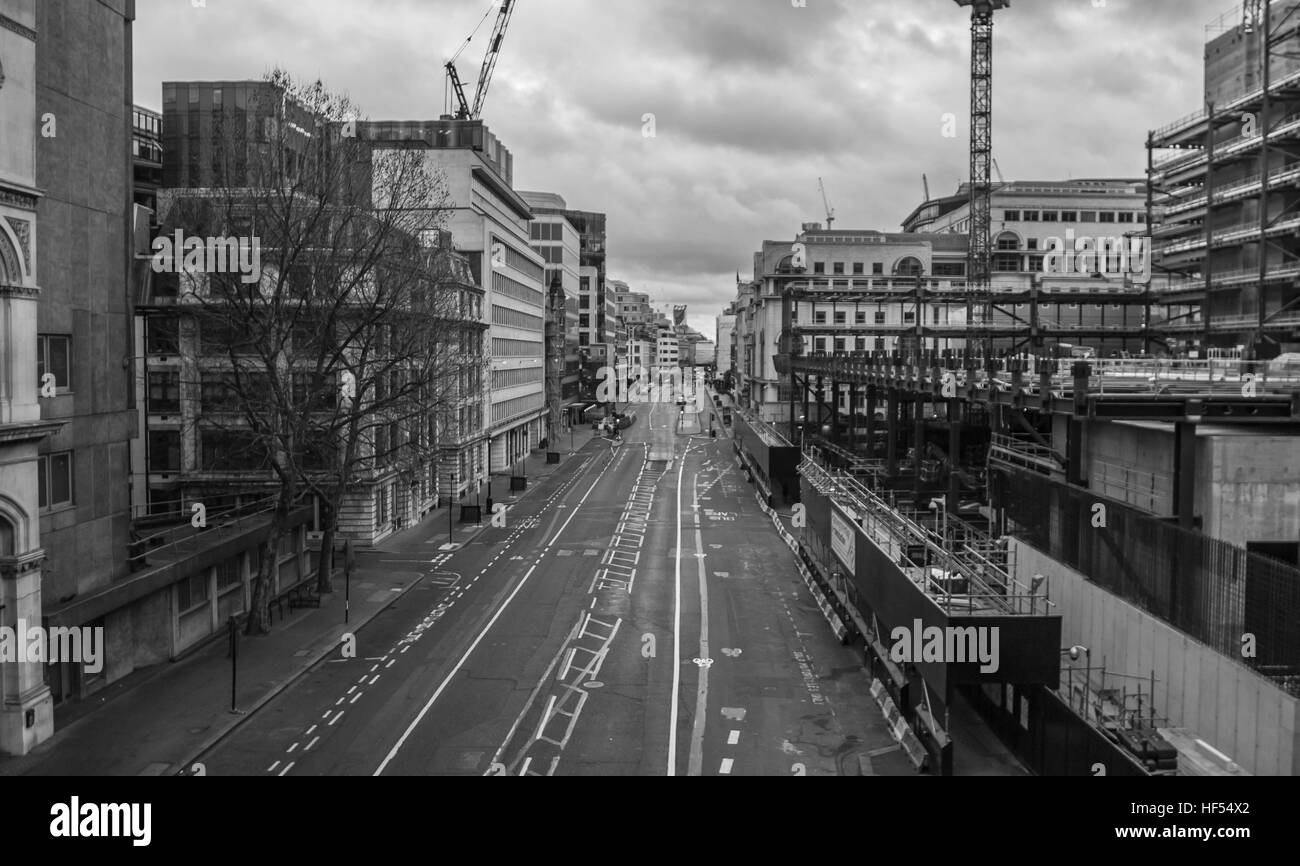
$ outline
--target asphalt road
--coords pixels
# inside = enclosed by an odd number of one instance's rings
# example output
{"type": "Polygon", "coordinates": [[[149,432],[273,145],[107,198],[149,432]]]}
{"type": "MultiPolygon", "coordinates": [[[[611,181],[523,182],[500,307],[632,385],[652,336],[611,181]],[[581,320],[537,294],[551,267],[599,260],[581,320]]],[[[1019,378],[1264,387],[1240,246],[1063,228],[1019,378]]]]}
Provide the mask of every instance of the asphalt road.
{"type": "Polygon", "coordinates": [[[638,405],[639,420],[620,444],[594,439],[571,471],[554,474],[505,514],[505,526],[489,528],[461,549],[445,551],[446,533],[434,527],[396,553],[366,555],[361,563],[371,575],[421,574],[421,581],[357,634],[354,658],[347,646],[295,683],[202,758],[210,775],[801,775],[912,774],[912,768],[893,744],[854,653],[840,646],[799,579],[794,560],[737,467],[732,442],[708,437],[710,418],[704,398],[684,414],[675,404],[638,405]]]}

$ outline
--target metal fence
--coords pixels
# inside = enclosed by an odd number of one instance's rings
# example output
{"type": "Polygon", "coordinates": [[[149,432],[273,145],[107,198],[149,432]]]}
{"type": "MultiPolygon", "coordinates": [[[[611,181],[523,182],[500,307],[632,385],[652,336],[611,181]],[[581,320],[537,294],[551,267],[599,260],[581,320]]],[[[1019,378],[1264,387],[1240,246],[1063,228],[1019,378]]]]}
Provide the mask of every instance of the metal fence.
{"type": "Polygon", "coordinates": [[[1011,522],[1007,530],[1101,586],[1213,648],[1280,682],[1289,691],[1300,694],[1300,568],[1162,521],[1083,489],[1071,487],[1037,474],[1001,466],[996,471],[996,499],[1011,522]],[[1248,634],[1254,637],[1255,657],[1243,657],[1243,642],[1248,634]]]}

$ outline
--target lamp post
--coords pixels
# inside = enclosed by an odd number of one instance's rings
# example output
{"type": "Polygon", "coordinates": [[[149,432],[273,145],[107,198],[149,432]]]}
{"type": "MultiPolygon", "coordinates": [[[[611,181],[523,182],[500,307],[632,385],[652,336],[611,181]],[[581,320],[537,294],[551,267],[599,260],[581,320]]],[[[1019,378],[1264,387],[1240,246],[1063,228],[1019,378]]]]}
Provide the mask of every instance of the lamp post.
{"type": "MultiPolygon", "coordinates": [[[[1071,647],[1061,649],[1061,655],[1068,654],[1072,660],[1077,660],[1080,652],[1085,655],[1085,692],[1083,700],[1087,702],[1090,691],[1090,677],[1091,673],[1090,650],[1088,647],[1081,645],[1076,645],[1071,647]]],[[[1071,706],[1073,706],[1073,672],[1074,668],[1072,664],[1070,667],[1070,678],[1071,706]]],[[[1087,707],[1081,707],[1082,710],[1087,707]]]]}

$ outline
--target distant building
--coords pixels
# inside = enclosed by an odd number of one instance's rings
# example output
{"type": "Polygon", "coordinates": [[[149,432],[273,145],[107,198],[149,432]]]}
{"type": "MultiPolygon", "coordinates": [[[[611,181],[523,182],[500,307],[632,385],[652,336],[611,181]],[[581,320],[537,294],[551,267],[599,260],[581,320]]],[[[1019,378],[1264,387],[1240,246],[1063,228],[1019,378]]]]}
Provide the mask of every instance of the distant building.
{"type": "Polygon", "coordinates": [[[734,364],[734,339],[736,327],[736,314],[728,312],[717,316],[716,335],[716,358],[718,375],[722,376],[732,369],[734,364]]]}
{"type": "Polygon", "coordinates": [[[449,227],[457,249],[469,258],[473,278],[486,290],[490,322],[491,386],[484,415],[467,413],[460,447],[465,454],[446,480],[454,498],[476,490],[492,474],[506,473],[545,438],[545,320],[548,288],[545,259],[532,248],[531,224],[535,216],[527,202],[513,189],[513,156],[481,121],[442,120],[433,121],[356,123],[357,138],[382,146],[423,148],[429,169],[445,171],[451,196],[449,227]]]}

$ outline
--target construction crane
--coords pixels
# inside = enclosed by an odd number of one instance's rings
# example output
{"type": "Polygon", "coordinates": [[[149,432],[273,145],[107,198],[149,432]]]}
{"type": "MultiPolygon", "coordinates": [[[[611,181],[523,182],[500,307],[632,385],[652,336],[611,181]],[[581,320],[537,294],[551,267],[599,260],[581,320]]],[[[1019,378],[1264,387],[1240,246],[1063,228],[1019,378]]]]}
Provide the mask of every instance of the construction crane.
{"type": "Polygon", "coordinates": [[[996,158],[992,158],[992,164],[993,168],[998,178],[999,184],[1005,185],[1006,182],[996,158]]]}
{"type": "MultiPolygon", "coordinates": [[[[992,266],[991,211],[992,183],[992,79],[993,23],[995,10],[1009,8],[1010,0],[954,0],[958,5],[972,9],[970,188],[970,234],[967,281],[968,290],[967,323],[973,323],[974,301],[976,296],[990,296],[992,266]]],[[[985,320],[992,311],[988,304],[982,311],[985,320]]],[[[986,345],[986,353],[991,352],[991,343],[986,345]]]]}
{"type": "Polygon", "coordinates": [[[827,231],[833,230],[833,225],[836,219],[835,212],[830,206],[823,179],[819,177],[819,186],[827,214],[827,231]]]}
{"type": "Polygon", "coordinates": [[[457,59],[473,39],[492,10],[488,10],[484,17],[456,54],[445,65],[448,81],[457,104],[455,117],[460,120],[476,120],[481,118],[482,111],[510,21],[514,10],[515,0],[502,0],[494,30],[481,69],[473,103],[469,103],[456,66],[457,59]]]}

